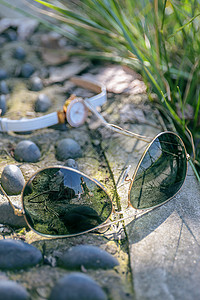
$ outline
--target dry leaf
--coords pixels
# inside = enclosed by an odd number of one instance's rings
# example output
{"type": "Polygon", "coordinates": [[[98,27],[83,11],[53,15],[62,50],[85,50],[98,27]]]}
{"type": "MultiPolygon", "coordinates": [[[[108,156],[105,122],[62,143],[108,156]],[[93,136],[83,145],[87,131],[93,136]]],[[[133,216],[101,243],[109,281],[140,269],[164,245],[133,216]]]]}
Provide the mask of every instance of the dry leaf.
{"type": "Polygon", "coordinates": [[[67,42],[66,38],[63,37],[59,34],[55,32],[51,32],[47,34],[43,34],[41,37],[41,45],[46,48],[49,49],[59,49],[65,46],[66,46],[67,42]]]}
{"type": "Polygon", "coordinates": [[[125,93],[130,94],[134,94],[145,93],[146,91],[146,87],[144,83],[141,79],[141,76],[132,70],[124,68],[124,67],[117,65],[112,65],[103,68],[99,68],[99,72],[97,69],[98,74],[97,75],[89,74],[85,74],[84,77],[85,78],[98,81],[100,83],[105,84],[108,92],[110,92],[118,94],[125,93]]]}
{"type": "Polygon", "coordinates": [[[69,57],[66,52],[62,49],[44,49],[41,54],[45,64],[47,65],[51,65],[53,66],[62,64],[67,62],[69,58],[69,57]]]}
{"type": "Polygon", "coordinates": [[[77,75],[89,66],[90,63],[88,62],[83,62],[79,60],[76,60],[76,61],[65,65],[61,67],[51,67],[50,70],[50,74],[49,78],[45,81],[45,84],[49,84],[53,83],[62,82],[76,75],[77,75]]]}

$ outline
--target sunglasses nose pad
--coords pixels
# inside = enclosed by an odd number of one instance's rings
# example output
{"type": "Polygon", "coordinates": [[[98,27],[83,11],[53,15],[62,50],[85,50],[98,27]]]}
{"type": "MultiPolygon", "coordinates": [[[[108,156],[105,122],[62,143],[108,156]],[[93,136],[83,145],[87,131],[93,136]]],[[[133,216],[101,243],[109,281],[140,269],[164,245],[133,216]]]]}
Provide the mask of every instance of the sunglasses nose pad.
{"type": "Polygon", "coordinates": [[[171,132],[163,132],[154,138],[154,139],[147,148],[142,157],[133,176],[129,191],[129,202],[135,209],[145,209],[161,205],[162,204],[175,196],[182,186],[186,177],[187,169],[187,154],[183,143],[179,136],[171,132]]]}
{"type": "Polygon", "coordinates": [[[50,167],[42,170],[33,175],[30,180],[26,184],[22,193],[23,206],[26,220],[30,227],[39,234],[53,236],[70,236],[79,234],[93,230],[108,219],[112,211],[112,201],[101,184],[97,181],[92,179],[76,170],[65,167],[50,167]]]}
{"type": "Polygon", "coordinates": [[[121,174],[121,176],[120,176],[116,185],[118,188],[122,187],[124,185],[125,181],[126,183],[131,182],[131,179],[129,177],[129,173],[132,166],[130,165],[129,165],[125,168],[124,168],[121,174]]]}

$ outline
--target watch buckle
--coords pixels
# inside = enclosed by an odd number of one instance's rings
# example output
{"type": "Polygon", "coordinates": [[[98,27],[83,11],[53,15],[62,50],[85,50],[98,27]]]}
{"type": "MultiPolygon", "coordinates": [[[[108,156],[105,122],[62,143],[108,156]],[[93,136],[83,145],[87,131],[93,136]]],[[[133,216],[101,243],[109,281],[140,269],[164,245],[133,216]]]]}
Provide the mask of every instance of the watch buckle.
{"type": "Polygon", "coordinates": [[[71,94],[69,98],[68,97],[63,106],[63,110],[61,111],[57,111],[57,113],[60,125],[61,124],[65,124],[66,122],[66,116],[67,108],[70,102],[76,98],[76,95],[75,94],[71,94]]]}
{"type": "Polygon", "coordinates": [[[63,110],[65,114],[67,110],[67,108],[70,102],[76,98],[76,95],[75,94],[71,94],[69,98],[68,97],[63,106],[63,110]]]}

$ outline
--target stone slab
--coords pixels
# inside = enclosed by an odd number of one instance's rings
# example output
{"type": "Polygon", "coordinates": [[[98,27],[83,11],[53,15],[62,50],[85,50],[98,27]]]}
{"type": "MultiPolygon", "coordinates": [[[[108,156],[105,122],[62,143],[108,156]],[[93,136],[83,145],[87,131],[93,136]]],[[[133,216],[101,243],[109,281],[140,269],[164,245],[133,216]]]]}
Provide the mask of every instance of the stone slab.
{"type": "MultiPolygon", "coordinates": [[[[106,155],[114,175],[115,182],[118,183],[118,193],[124,218],[130,216],[130,218],[125,220],[125,229],[128,238],[133,287],[136,300],[180,299],[184,300],[200,299],[200,289],[199,285],[200,279],[200,224],[199,220],[200,212],[200,186],[189,164],[188,173],[184,184],[178,195],[163,205],[152,210],[144,211],[140,212],[132,208],[127,209],[129,182],[119,185],[123,175],[122,170],[131,165],[129,173],[131,178],[145,146],[143,142],[125,137],[115,135],[115,137],[110,138],[109,146],[107,145],[108,141],[104,141],[104,148],[106,151],[106,155]]],[[[133,125],[129,127],[132,131],[153,137],[160,131],[154,127],[133,125]]]]}
{"type": "Polygon", "coordinates": [[[133,281],[136,299],[200,299],[200,290],[199,286],[200,278],[200,226],[199,222],[200,210],[200,187],[191,169],[189,169],[188,176],[182,189],[176,197],[160,207],[131,222],[127,227],[127,231],[129,239],[129,245],[132,271],[133,273],[133,281]]]}

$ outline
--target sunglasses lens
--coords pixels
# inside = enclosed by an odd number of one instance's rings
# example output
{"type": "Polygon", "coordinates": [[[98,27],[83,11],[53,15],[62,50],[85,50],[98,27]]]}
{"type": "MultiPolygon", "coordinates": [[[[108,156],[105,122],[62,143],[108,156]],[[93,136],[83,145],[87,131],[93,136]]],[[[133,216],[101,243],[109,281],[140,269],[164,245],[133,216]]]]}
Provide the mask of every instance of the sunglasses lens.
{"type": "Polygon", "coordinates": [[[144,153],[142,158],[136,170],[136,174],[134,174],[134,179],[130,188],[129,200],[132,206],[137,209],[145,209],[160,205],[174,196],[180,189],[184,182],[187,171],[187,160],[185,148],[183,142],[176,134],[169,132],[165,132],[157,136],[144,153]]]}
{"type": "Polygon", "coordinates": [[[26,184],[22,195],[24,211],[28,224],[38,233],[53,236],[67,236],[79,234],[95,228],[107,220],[112,212],[112,203],[108,195],[100,185],[91,179],[77,171],[62,167],[53,167],[44,169],[35,174],[26,184]]]}

